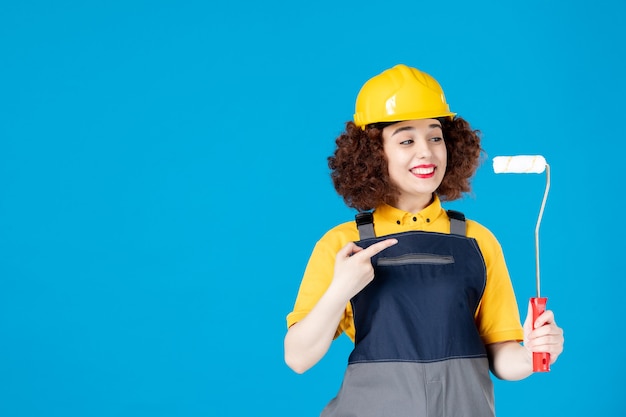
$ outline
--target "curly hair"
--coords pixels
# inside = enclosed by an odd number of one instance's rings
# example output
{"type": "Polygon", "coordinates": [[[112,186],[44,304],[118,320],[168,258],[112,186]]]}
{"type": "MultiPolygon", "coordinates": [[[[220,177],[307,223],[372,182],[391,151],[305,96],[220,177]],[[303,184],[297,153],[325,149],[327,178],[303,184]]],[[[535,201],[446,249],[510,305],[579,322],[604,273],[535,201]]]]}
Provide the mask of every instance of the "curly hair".
{"type": "MultiPolygon", "coordinates": [[[[388,172],[387,160],[384,153],[382,131],[385,125],[368,125],[364,131],[349,120],[345,129],[336,140],[336,148],[334,154],[328,158],[328,165],[331,170],[331,177],[337,193],[342,196],[347,205],[358,210],[371,210],[384,203],[392,205],[396,202],[400,190],[391,182],[388,172]]],[[[471,190],[470,181],[478,168],[483,150],[480,145],[480,131],[472,129],[467,121],[459,117],[453,119],[445,118],[440,119],[447,152],[447,166],[445,175],[436,192],[443,201],[456,201],[471,190]]]]}

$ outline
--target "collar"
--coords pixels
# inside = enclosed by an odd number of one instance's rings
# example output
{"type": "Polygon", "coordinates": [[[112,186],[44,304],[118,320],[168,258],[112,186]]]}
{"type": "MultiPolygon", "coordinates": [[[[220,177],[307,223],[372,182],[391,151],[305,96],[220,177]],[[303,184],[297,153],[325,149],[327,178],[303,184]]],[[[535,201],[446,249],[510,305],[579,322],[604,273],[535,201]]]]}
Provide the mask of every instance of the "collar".
{"type": "Polygon", "coordinates": [[[435,194],[432,202],[422,210],[416,213],[412,213],[404,211],[386,204],[384,204],[376,208],[375,215],[382,217],[384,221],[400,225],[431,224],[442,215],[443,211],[439,197],[435,194]]]}

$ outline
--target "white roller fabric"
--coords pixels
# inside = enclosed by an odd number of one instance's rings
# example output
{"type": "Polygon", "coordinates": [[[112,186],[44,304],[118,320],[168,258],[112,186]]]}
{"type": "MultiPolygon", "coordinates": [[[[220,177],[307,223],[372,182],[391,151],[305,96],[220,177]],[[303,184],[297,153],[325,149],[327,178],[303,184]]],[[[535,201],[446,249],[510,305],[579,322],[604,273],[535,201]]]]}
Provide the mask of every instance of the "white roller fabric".
{"type": "Polygon", "coordinates": [[[493,158],[493,168],[495,173],[541,173],[545,171],[546,165],[546,161],[544,157],[540,155],[518,155],[516,156],[498,156],[493,158]]]}

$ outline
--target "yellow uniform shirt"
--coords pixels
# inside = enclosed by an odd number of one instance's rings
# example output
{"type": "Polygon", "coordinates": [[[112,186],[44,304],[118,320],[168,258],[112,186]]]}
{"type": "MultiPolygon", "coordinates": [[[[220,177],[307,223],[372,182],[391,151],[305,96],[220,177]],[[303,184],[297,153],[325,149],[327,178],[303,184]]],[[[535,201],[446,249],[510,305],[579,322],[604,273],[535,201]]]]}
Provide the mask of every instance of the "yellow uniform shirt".
{"type": "MultiPolygon", "coordinates": [[[[500,244],[495,237],[488,229],[476,222],[467,219],[467,236],[476,240],[484,258],[487,274],[485,290],[475,317],[480,336],[485,344],[514,340],[519,341],[524,339],[516,300],[500,244]]],[[[359,240],[359,234],[355,222],[351,221],[337,226],[329,231],[317,242],[307,265],[300,287],[293,311],[287,316],[287,325],[290,326],[304,318],[315,305],[329,286],[333,276],[336,253],[349,242],[359,240]]],[[[449,233],[450,223],[446,212],[442,207],[439,199],[435,197],[434,202],[418,213],[412,214],[384,204],[374,211],[374,226],[377,237],[414,230],[432,232],[449,233]]],[[[336,337],[344,332],[354,341],[355,330],[351,306],[349,302],[337,328],[336,337]]]]}

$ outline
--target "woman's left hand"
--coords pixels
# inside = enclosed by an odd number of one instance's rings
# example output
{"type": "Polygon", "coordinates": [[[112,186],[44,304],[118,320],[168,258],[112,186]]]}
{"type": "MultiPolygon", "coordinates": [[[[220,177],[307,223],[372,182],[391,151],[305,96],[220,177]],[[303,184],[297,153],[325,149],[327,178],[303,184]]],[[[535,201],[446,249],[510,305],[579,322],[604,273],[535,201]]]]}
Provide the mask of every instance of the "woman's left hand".
{"type": "Polygon", "coordinates": [[[547,310],[536,319],[534,325],[535,329],[533,331],[532,320],[532,309],[530,301],[528,307],[528,313],[524,325],[524,346],[531,352],[546,352],[550,354],[550,363],[553,364],[562,352],[564,342],[563,329],[558,326],[555,321],[553,311],[547,310]]]}

